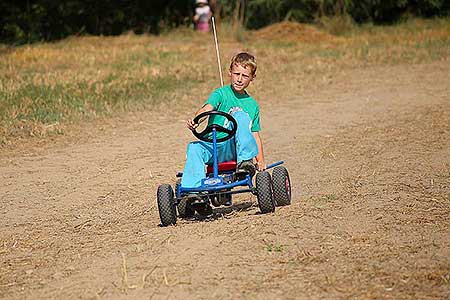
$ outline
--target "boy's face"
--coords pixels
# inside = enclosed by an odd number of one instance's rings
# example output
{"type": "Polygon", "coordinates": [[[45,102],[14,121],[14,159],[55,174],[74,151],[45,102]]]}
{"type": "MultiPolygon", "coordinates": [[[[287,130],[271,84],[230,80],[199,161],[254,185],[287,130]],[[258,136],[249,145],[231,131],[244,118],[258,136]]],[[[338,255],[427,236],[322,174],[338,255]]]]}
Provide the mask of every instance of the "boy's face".
{"type": "Polygon", "coordinates": [[[230,79],[232,88],[238,93],[243,94],[253,79],[254,77],[252,73],[250,66],[246,68],[239,64],[233,64],[232,68],[230,71],[230,79]]]}

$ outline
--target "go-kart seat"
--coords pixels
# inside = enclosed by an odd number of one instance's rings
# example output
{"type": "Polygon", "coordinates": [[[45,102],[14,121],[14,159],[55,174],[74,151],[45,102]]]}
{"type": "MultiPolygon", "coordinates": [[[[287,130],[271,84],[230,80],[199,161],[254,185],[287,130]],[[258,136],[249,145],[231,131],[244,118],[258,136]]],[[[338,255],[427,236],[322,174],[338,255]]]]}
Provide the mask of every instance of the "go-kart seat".
{"type": "MultiPolygon", "coordinates": [[[[235,161],[229,161],[225,162],[222,162],[218,164],[218,168],[219,172],[229,171],[233,171],[236,170],[237,162],[235,161]]],[[[213,173],[213,165],[208,165],[207,168],[207,173],[213,173]]]]}

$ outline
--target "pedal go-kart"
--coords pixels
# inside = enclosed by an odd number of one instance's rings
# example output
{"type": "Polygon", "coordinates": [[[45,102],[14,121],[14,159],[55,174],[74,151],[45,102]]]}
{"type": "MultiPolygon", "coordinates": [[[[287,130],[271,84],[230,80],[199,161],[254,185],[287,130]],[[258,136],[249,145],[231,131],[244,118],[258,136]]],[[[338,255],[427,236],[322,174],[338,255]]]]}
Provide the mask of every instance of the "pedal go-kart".
{"type": "MultiPolygon", "coordinates": [[[[217,143],[230,139],[235,135],[237,128],[237,121],[229,114],[217,111],[210,111],[198,115],[193,121],[198,124],[201,119],[214,115],[224,116],[232,124],[231,129],[215,124],[209,124],[202,132],[193,131],[194,135],[201,141],[212,142],[213,148],[213,164],[207,166],[206,177],[202,180],[200,188],[182,188],[180,178],[175,185],[175,193],[171,185],[163,184],[158,187],[157,200],[160,218],[162,226],[166,226],[176,224],[177,218],[177,210],[179,218],[192,218],[196,213],[202,216],[213,214],[212,206],[230,205],[233,194],[245,193],[249,192],[256,195],[259,209],[263,214],[275,211],[275,207],[291,204],[291,188],[289,175],[287,169],[283,166],[279,166],[285,162],[280,161],[267,166],[266,170],[257,173],[255,179],[255,186],[249,173],[242,176],[236,176],[236,161],[218,163],[217,143]],[[217,132],[223,132],[227,135],[217,139],[217,132]],[[272,176],[267,170],[273,168],[272,176]]],[[[176,177],[182,177],[182,173],[178,173],[176,177]]]]}

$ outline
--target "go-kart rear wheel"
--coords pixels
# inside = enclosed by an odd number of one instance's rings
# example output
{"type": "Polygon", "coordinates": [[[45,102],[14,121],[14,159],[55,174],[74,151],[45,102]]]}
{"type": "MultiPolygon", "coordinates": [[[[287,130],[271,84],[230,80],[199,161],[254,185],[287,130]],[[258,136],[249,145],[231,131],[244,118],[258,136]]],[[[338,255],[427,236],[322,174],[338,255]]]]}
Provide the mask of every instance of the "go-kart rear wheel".
{"type": "MultiPolygon", "coordinates": [[[[190,201],[188,201],[188,197],[183,197],[185,198],[181,199],[177,206],[178,214],[180,218],[188,218],[192,217],[195,213],[195,212],[190,203],[190,201]]],[[[181,185],[181,179],[176,180],[175,189],[175,194],[178,198],[178,190],[180,189],[181,185]]]]}
{"type": "Polygon", "coordinates": [[[158,187],[157,196],[157,200],[160,218],[161,220],[161,225],[164,226],[172,225],[176,224],[176,210],[174,200],[174,193],[171,185],[167,184],[163,184],[158,187]]]}
{"type": "Polygon", "coordinates": [[[273,181],[273,189],[276,206],[282,206],[291,204],[291,189],[290,180],[288,172],[286,168],[282,166],[278,166],[274,168],[272,175],[273,181]]]}
{"type": "Polygon", "coordinates": [[[188,197],[184,197],[184,198],[180,200],[177,207],[179,216],[181,218],[190,218],[194,216],[195,212],[195,211],[192,207],[188,197]]]}
{"type": "Polygon", "coordinates": [[[275,212],[275,204],[273,196],[272,180],[269,172],[265,171],[261,171],[256,176],[256,186],[258,205],[260,209],[261,213],[266,214],[264,213],[275,212]]]}

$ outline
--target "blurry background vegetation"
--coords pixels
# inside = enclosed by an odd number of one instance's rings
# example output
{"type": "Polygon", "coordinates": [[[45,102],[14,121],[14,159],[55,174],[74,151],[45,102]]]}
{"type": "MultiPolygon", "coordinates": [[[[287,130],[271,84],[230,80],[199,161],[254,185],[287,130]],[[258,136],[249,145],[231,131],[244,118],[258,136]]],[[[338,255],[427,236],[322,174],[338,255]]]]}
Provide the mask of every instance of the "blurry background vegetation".
{"type": "MultiPolygon", "coordinates": [[[[191,26],[192,13],[195,0],[125,0],[119,1],[97,0],[34,0],[20,1],[2,0],[0,4],[0,43],[19,44],[61,39],[71,35],[119,35],[126,32],[159,34],[164,31],[181,26],[191,26]]],[[[286,20],[310,23],[313,22],[326,25],[329,20],[338,17],[341,23],[353,23],[392,24],[413,17],[441,17],[450,15],[450,0],[304,0],[211,0],[214,7],[216,17],[247,29],[257,29],[270,24],[286,20]]]]}
{"type": "MultiPolygon", "coordinates": [[[[112,2],[103,0],[65,1],[44,0],[12,1],[1,0],[0,5],[0,148],[12,146],[19,140],[35,137],[44,139],[69,133],[72,124],[118,116],[127,113],[171,108],[183,112],[192,111],[218,84],[218,75],[212,34],[199,34],[192,29],[192,12],[194,4],[193,0],[140,1],[125,0],[112,2]]],[[[345,78],[345,71],[364,67],[437,62],[447,65],[450,60],[450,43],[449,0],[408,1],[404,0],[209,0],[214,6],[221,44],[222,70],[226,71],[228,59],[238,50],[247,49],[256,55],[262,66],[250,92],[258,99],[278,99],[281,93],[300,95],[307,90],[322,89],[337,78],[345,78]]]]}

